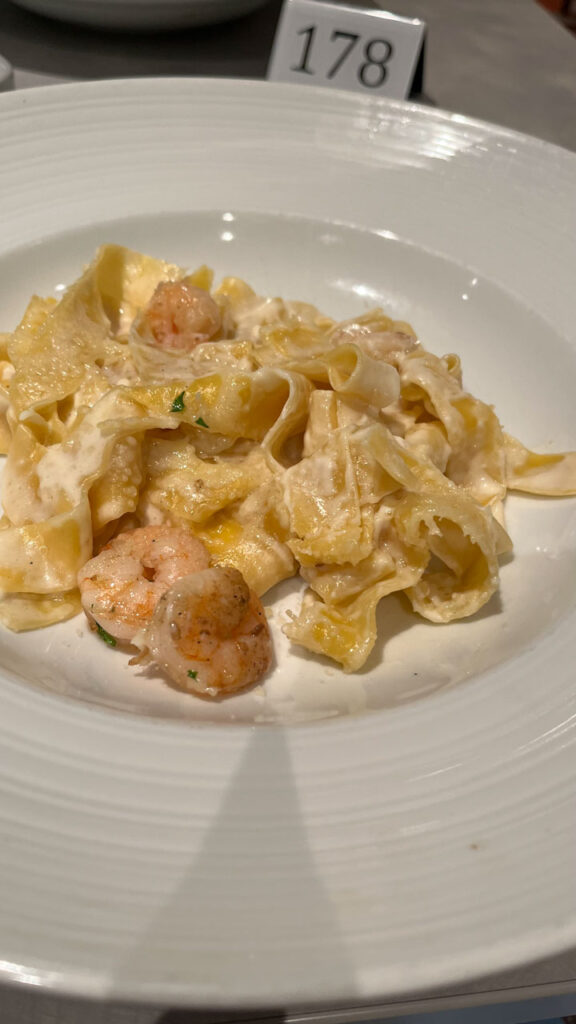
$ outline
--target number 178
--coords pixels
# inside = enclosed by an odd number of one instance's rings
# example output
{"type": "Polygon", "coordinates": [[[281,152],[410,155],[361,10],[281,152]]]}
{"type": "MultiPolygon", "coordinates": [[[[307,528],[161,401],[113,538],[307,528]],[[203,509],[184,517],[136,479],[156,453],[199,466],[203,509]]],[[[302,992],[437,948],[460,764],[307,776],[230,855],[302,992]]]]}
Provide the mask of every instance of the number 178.
{"type": "MultiPolygon", "coordinates": [[[[388,40],[373,38],[365,42],[362,52],[364,59],[357,69],[357,77],[362,84],[369,88],[378,88],[386,80],[388,71],[386,66],[393,53],[393,46],[388,40]]],[[[357,33],[333,30],[330,37],[330,42],[341,41],[343,44],[334,61],[326,73],[326,79],[333,79],[341,69],[355,49],[361,37],[357,33]]],[[[316,73],[310,65],[313,46],[317,26],[313,25],[298,31],[297,35],[305,37],[299,64],[292,66],[290,70],[312,75],[316,73]]]]}

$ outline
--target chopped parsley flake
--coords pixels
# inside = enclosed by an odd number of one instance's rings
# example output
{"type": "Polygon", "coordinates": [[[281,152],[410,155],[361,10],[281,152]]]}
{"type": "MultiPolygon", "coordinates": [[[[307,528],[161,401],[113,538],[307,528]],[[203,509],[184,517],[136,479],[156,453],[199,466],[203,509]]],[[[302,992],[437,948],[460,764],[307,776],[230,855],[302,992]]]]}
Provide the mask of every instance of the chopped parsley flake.
{"type": "Polygon", "coordinates": [[[115,647],[117,643],[116,639],[107,632],[100,624],[96,623],[96,627],[98,635],[105,643],[112,647],[115,647]]]}
{"type": "Polygon", "coordinates": [[[195,421],[197,425],[198,425],[205,428],[208,428],[208,424],[204,421],[202,417],[200,417],[195,421]]]}
{"type": "Polygon", "coordinates": [[[173,400],[171,407],[171,412],[178,413],[183,411],[185,407],[184,399],[185,391],[183,391],[173,400]]]}
{"type": "Polygon", "coordinates": [[[187,675],[191,678],[195,680],[197,679],[198,671],[188,670],[187,675]]]}

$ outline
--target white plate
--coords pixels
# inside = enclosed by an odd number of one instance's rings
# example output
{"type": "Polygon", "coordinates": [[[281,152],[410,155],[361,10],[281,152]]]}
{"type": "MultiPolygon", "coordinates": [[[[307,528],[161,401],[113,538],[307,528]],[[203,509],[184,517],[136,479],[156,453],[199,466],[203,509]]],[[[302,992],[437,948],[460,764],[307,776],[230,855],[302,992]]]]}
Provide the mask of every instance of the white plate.
{"type": "Polygon", "coordinates": [[[109,29],[144,31],[186,28],[224,21],[247,14],[264,5],[268,0],[11,0],[17,5],[45,16],[68,22],[109,29]]]}
{"type": "MultiPolygon", "coordinates": [[[[563,949],[576,940],[576,889],[574,881],[576,502],[517,499],[509,504],[517,556],[503,568],[501,597],[473,621],[444,627],[415,622],[390,601],[380,623],[387,643],[360,677],[347,677],[278,643],[278,665],[265,689],[215,706],[175,695],[158,680],[138,675],[76,622],[25,637],[3,634],[0,649],[0,886],[0,977],[78,993],[225,1006],[378,999],[489,972],[563,949]]],[[[461,353],[469,387],[494,404],[508,428],[533,446],[576,447],[573,285],[576,157],[566,152],[504,130],[436,111],[354,95],[245,81],[143,80],[58,86],[0,97],[3,148],[0,166],[0,327],[11,328],[32,291],[49,292],[74,277],[100,241],[119,241],[191,266],[203,261],[245,277],[261,291],[310,300],[341,317],[379,301],[414,324],[431,349],[461,353]]]]}

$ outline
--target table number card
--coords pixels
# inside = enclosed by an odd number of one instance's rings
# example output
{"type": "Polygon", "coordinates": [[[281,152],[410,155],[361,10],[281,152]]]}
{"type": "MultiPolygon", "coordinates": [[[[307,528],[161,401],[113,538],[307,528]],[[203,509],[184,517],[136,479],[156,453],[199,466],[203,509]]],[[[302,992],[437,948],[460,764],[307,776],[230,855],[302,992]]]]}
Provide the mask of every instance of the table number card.
{"type": "Polygon", "coordinates": [[[422,77],[423,49],[426,27],[423,21],[401,17],[378,9],[346,6],[324,0],[285,0],[275,38],[267,76],[269,80],[303,83],[383,95],[399,99],[406,98],[413,90],[415,79],[422,77]]]}

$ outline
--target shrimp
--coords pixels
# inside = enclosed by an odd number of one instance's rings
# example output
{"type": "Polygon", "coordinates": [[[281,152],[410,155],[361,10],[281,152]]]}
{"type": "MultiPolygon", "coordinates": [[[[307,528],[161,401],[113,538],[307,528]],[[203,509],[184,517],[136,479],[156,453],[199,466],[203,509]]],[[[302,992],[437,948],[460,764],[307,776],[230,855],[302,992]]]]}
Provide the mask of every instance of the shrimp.
{"type": "Polygon", "coordinates": [[[156,344],[161,348],[189,353],[200,344],[212,340],[222,327],[222,317],[219,307],[207,291],[184,281],[178,282],[163,282],[159,284],[143,314],[142,319],[149,329],[156,344]]]}
{"type": "Polygon", "coordinates": [[[217,697],[245,688],[258,680],[270,667],[272,660],[272,644],[269,630],[259,598],[248,587],[241,573],[232,567],[222,566],[199,571],[180,580],[161,596],[149,623],[135,639],[136,644],[148,652],[149,657],[165,671],[177,687],[204,697],[217,697]]]}
{"type": "Polygon", "coordinates": [[[117,640],[130,642],[138,631],[149,621],[162,594],[179,579],[197,571],[207,569],[210,564],[210,557],[203,543],[185,528],[165,525],[157,525],[138,528],[118,535],[84,565],[78,576],[82,605],[90,621],[117,640]]]}

